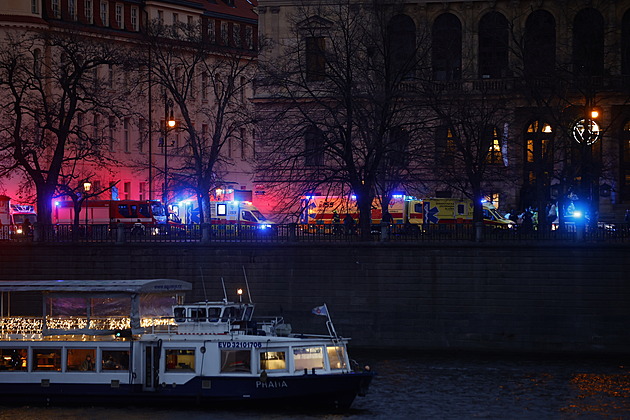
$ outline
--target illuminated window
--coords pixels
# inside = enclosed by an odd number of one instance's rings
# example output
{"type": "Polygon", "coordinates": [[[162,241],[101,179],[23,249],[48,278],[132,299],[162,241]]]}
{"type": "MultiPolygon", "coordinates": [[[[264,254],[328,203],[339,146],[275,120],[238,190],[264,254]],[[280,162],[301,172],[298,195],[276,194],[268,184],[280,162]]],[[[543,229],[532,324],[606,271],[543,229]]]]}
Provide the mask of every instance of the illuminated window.
{"type": "Polygon", "coordinates": [[[324,365],[323,355],[323,351],[322,347],[305,347],[303,348],[294,348],[293,351],[295,371],[301,371],[305,369],[309,370],[314,369],[323,369],[324,365]]]}
{"type": "Polygon", "coordinates": [[[191,349],[165,349],[166,361],[166,372],[195,372],[195,350],[191,349]]]}
{"type": "Polygon", "coordinates": [[[115,370],[129,370],[129,351],[109,350],[102,350],[102,370],[106,371],[115,370]]]}
{"type": "Polygon", "coordinates": [[[286,351],[266,351],[260,353],[260,370],[270,371],[273,370],[279,371],[287,369],[286,358],[286,351]]]}
{"type": "Polygon", "coordinates": [[[227,214],[227,205],[225,204],[217,204],[217,215],[220,216],[226,216],[227,214]]]}
{"type": "Polygon", "coordinates": [[[489,137],[491,138],[486,138],[485,140],[490,142],[487,158],[487,163],[493,164],[497,164],[502,163],[501,144],[501,138],[497,128],[493,127],[491,130],[489,137]]]}
{"type": "Polygon", "coordinates": [[[251,373],[251,350],[221,350],[221,373],[251,373]]]}
{"type": "Polygon", "coordinates": [[[66,371],[96,371],[96,364],[95,349],[68,349],[67,354],[66,371]]]}
{"type": "Polygon", "coordinates": [[[535,121],[528,126],[526,134],[527,149],[526,152],[526,160],[531,163],[539,161],[542,159],[550,159],[551,148],[550,147],[553,131],[552,127],[546,123],[538,121],[535,121]]]}
{"type": "Polygon", "coordinates": [[[33,370],[48,371],[61,371],[61,348],[37,348],[33,350],[33,360],[34,358],[33,370]]]}
{"type": "Polygon", "coordinates": [[[347,368],[345,352],[345,348],[340,346],[327,346],[328,357],[331,369],[345,369],[347,368]]]}
{"type": "Polygon", "coordinates": [[[0,373],[6,371],[26,371],[28,366],[27,363],[27,348],[4,348],[0,350],[0,373]]]}

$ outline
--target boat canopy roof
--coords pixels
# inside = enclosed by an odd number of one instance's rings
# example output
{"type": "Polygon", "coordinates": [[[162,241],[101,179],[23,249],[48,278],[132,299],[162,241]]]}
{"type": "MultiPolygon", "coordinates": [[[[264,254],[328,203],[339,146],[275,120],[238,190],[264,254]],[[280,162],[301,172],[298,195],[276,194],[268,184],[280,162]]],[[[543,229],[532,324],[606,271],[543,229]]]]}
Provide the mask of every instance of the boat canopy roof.
{"type": "Polygon", "coordinates": [[[97,293],[104,292],[130,294],[159,293],[174,293],[192,290],[192,284],[184,281],[172,279],[136,279],[134,280],[31,280],[9,281],[0,281],[0,292],[29,291],[38,292],[61,293],[97,293]]]}

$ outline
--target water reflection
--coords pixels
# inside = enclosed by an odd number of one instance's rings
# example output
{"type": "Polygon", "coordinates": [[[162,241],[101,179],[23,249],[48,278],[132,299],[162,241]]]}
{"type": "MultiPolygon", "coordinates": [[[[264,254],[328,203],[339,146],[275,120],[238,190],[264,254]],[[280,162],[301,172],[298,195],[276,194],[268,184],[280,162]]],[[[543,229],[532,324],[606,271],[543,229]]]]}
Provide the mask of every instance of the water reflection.
{"type": "Polygon", "coordinates": [[[619,358],[565,358],[482,355],[475,356],[456,354],[437,355],[416,353],[413,357],[382,352],[356,352],[352,354],[357,360],[370,364],[378,373],[367,397],[358,397],[350,411],[342,413],[321,413],[284,410],[281,406],[270,410],[256,410],[240,408],[202,409],[127,407],[114,408],[108,407],[8,407],[0,408],[0,419],[42,420],[49,419],[103,419],[160,420],[184,418],[188,420],[241,419],[324,419],[328,420],[359,419],[487,419],[615,419],[630,418],[630,368],[619,358]]]}

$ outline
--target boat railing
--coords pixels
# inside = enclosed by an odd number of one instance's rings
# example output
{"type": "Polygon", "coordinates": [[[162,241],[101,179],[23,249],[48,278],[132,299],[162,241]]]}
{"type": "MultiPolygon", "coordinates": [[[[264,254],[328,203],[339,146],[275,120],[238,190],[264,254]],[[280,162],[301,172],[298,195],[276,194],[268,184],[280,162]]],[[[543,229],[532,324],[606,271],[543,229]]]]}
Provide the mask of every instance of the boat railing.
{"type": "MultiPolygon", "coordinates": [[[[88,334],[111,333],[115,331],[129,330],[130,326],[130,318],[123,316],[91,317],[79,316],[55,317],[47,316],[44,323],[44,317],[12,316],[0,318],[0,335],[4,337],[24,335],[22,336],[30,336],[40,334],[54,334],[59,335],[65,333],[71,334],[75,333],[88,334]]],[[[141,328],[162,328],[160,329],[176,328],[172,318],[153,317],[155,318],[141,318],[141,328]]]]}

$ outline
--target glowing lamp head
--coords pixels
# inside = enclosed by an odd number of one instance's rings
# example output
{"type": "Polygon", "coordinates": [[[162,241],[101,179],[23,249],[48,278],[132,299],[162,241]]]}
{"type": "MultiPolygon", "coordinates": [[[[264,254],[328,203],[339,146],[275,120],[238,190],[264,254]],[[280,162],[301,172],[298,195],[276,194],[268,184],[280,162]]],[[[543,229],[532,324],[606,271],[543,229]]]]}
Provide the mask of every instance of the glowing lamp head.
{"type": "Polygon", "coordinates": [[[598,110],[594,109],[590,111],[590,117],[593,119],[595,119],[599,117],[599,113],[598,110]]]}
{"type": "Polygon", "coordinates": [[[84,182],[83,184],[83,188],[85,192],[89,192],[91,190],[92,184],[89,182],[84,182]]]}
{"type": "Polygon", "coordinates": [[[240,288],[238,290],[237,288],[237,293],[240,297],[243,293],[243,290],[240,288]]]}
{"type": "Polygon", "coordinates": [[[171,117],[167,122],[169,128],[174,128],[176,124],[176,121],[171,117]]]}

